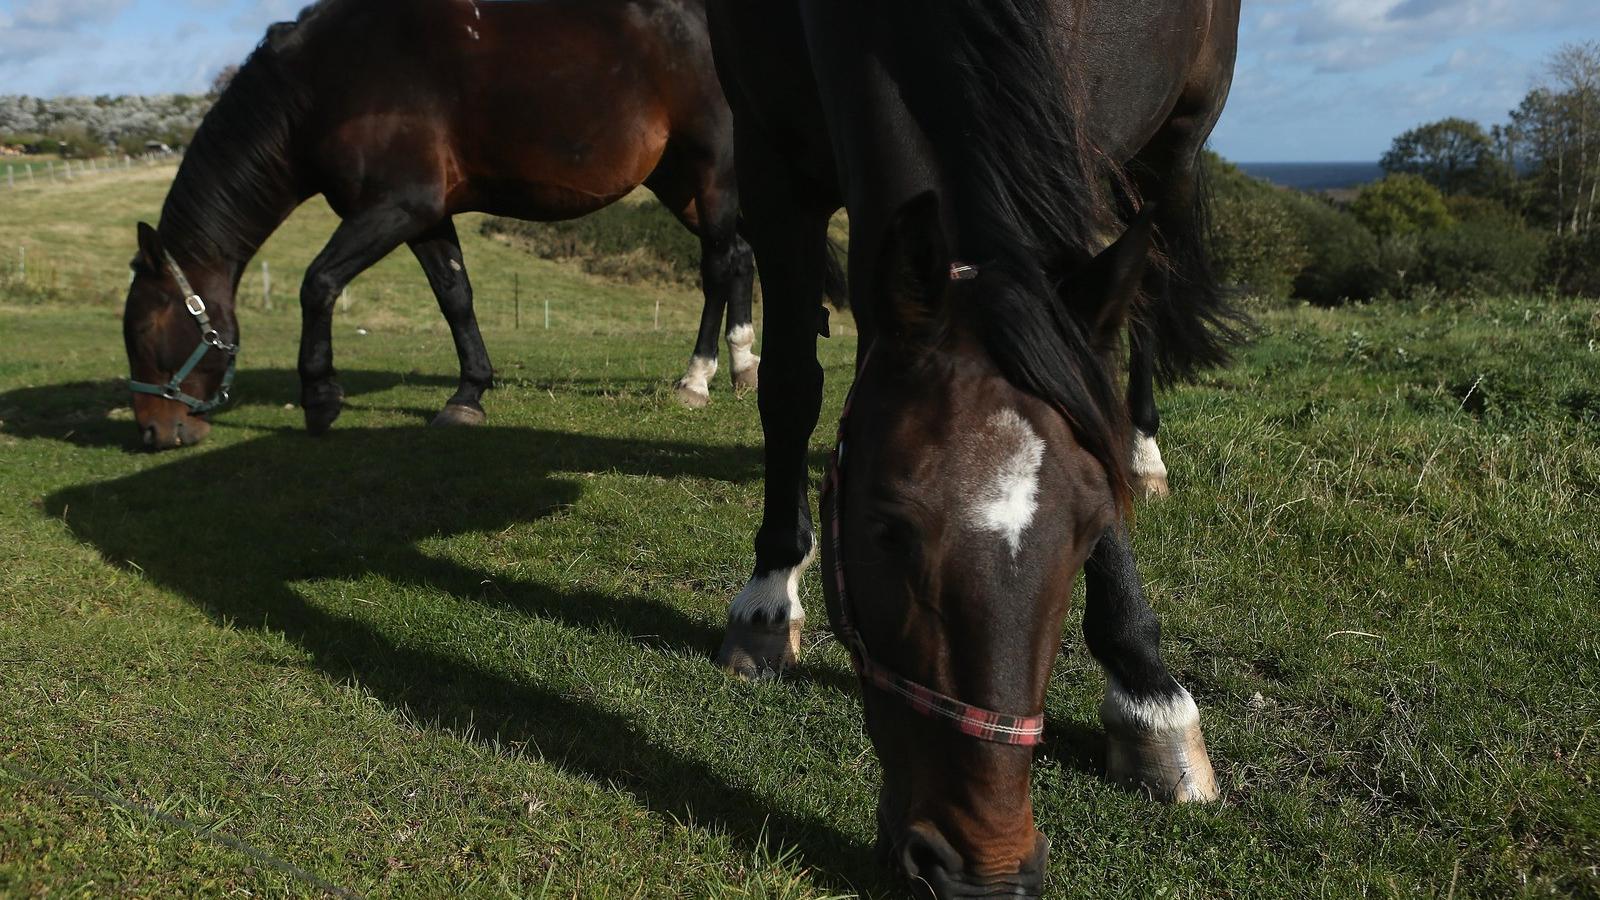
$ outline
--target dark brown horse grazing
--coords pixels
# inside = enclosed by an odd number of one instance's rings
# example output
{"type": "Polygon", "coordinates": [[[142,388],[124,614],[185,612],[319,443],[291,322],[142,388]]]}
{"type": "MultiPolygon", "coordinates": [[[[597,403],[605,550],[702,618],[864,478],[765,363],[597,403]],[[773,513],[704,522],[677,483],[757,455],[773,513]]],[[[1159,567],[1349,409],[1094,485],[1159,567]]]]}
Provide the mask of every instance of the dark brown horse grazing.
{"type": "Polygon", "coordinates": [[[1233,329],[1204,264],[1197,155],[1225,103],[1235,52],[1239,0],[874,0],[710,0],[711,26],[719,73],[734,113],[746,234],[757,256],[767,304],[759,400],[766,440],[766,493],[753,577],[731,606],[721,662],[748,676],[791,663],[800,626],[799,576],[818,548],[808,508],[807,445],[821,409],[822,371],[816,360],[829,215],[842,204],[851,215],[850,286],[861,336],[852,398],[822,501],[824,580],[831,622],[862,674],[865,723],[885,773],[878,805],[879,849],[921,889],[940,897],[1039,895],[1049,842],[1034,829],[1028,779],[1048,678],[1076,573],[1087,574],[1086,643],[1108,676],[1101,714],[1108,733],[1108,774],[1170,800],[1208,800],[1217,793],[1194,702],[1161,663],[1158,621],[1143,597],[1126,532],[1135,446],[1115,353],[1130,317],[1137,323],[1136,364],[1177,376],[1222,359],[1233,329]]]}
{"type": "Polygon", "coordinates": [[[756,376],[751,309],[753,271],[749,249],[739,235],[730,115],[713,72],[703,4],[697,0],[324,0],[303,12],[297,22],[275,25],[203,122],[163,208],[159,230],[143,226],[124,318],[133,381],[136,416],[147,446],[162,448],[195,443],[210,429],[205,413],[223,390],[239,328],[233,299],[244,267],[273,230],[304,200],[321,192],[344,221],[306,272],[301,295],[303,326],[299,363],[306,426],[314,435],[327,429],[340,412],[342,393],[333,379],[331,321],[335,299],[350,280],[404,243],[420,260],[451,329],[461,365],[460,384],[435,424],[472,424],[485,419],[479,400],[493,378],[451,216],[470,210],[541,221],[574,217],[599,209],[644,184],[701,239],[705,304],[694,358],[677,388],[689,405],[705,404],[725,306],[735,386],[753,386],[756,376]],[[186,367],[202,332],[184,306],[178,272],[204,301],[217,346],[186,367]]]}

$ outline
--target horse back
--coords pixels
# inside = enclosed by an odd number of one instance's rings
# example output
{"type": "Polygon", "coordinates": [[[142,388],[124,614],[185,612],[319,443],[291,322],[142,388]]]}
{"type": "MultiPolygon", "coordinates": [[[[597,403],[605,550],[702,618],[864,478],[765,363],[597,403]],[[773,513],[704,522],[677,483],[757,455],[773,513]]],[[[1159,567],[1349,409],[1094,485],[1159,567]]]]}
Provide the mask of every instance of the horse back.
{"type": "Polygon", "coordinates": [[[716,83],[701,8],[683,0],[526,0],[520,3],[465,0],[331,0],[298,27],[318,29],[295,48],[297,70],[314,83],[315,107],[302,144],[336,208],[411,185],[430,194],[450,213],[474,209],[538,220],[582,215],[627,194],[654,170],[669,142],[681,133],[714,135],[726,130],[727,112],[716,83]]]}

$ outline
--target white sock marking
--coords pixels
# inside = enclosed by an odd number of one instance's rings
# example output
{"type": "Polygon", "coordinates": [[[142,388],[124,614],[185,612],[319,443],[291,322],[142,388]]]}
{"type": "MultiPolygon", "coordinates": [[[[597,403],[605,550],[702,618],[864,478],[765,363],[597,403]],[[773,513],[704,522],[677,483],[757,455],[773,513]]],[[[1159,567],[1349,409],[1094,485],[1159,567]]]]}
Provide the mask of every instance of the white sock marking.
{"type": "Polygon", "coordinates": [[[677,383],[677,387],[685,388],[702,395],[709,395],[710,383],[718,368],[718,361],[713,358],[705,358],[694,355],[685,374],[677,383]]]}
{"type": "Polygon", "coordinates": [[[741,373],[759,364],[759,358],[752,351],[755,339],[754,328],[749,324],[742,324],[730,328],[726,337],[730,352],[731,362],[734,373],[741,373]]]}
{"type": "Polygon", "coordinates": [[[1037,508],[1038,474],[1043,460],[1045,445],[1026,420],[1013,409],[1004,409],[990,419],[984,445],[999,447],[1006,454],[987,481],[973,492],[976,501],[970,512],[970,521],[975,528],[1000,534],[1006,541],[1013,556],[1019,551],[1022,537],[1037,508]]]}
{"type": "Polygon", "coordinates": [[[814,547],[812,551],[798,566],[786,569],[776,569],[763,576],[753,577],[731,603],[729,614],[731,619],[748,622],[754,619],[757,613],[762,613],[765,621],[769,623],[801,621],[805,616],[799,594],[799,580],[814,558],[816,552],[814,547]]]}
{"type": "Polygon", "coordinates": [[[1139,732],[1160,734],[1179,733],[1199,724],[1199,711],[1190,694],[1180,686],[1178,695],[1154,700],[1133,697],[1108,673],[1106,693],[1100,708],[1102,721],[1108,725],[1122,726],[1139,732]]]}
{"type": "Polygon", "coordinates": [[[1159,447],[1154,437],[1146,434],[1141,431],[1135,430],[1131,460],[1131,470],[1134,477],[1145,478],[1152,477],[1167,478],[1167,470],[1164,464],[1159,447]]]}

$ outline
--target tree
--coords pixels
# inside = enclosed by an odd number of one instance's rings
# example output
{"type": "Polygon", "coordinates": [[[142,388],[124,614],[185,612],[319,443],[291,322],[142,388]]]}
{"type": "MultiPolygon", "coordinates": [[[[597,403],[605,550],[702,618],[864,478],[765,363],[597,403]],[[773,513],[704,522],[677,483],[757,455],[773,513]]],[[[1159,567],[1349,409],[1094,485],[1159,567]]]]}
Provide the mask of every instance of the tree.
{"type": "Polygon", "coordinates": [[[1379,164],[1387,173],[1417,175],[1446,194],[1491,194],[1505,183],[1507,172],[1495,153],[1495,143],[1478,123],[1460,118],[1448,118],[1412,129],[1395,138],[1379,164]]]}
{"type": "Polygon", "coordinates": [[[1513,149],[1519,168],[1529,173],[1529,211],[1560,233],[1578,233],[1595,227],[1600,201],[1600,42],[1592,42],[1566,45],[1551,58],[1544,83],[1531,90],[1510,116],[1507,145],[1513,149]]]}
{"type": "Polygon", "coordinates": [[[1351,206],[1351,211],[1362,224],[1381,240],[1395,239],[1450,226],[1453,222],[1441,192],[1420,176],[1402,173],[1390,175],[1364,188],[1351,206]]]}
{"type": "Polygon", "coordinates": [[[215,100],[225,92],[239,71],[239,66],[235,64],[229,64],[222,68],[213,79],[207,94],[208,99],[215,100]]]}

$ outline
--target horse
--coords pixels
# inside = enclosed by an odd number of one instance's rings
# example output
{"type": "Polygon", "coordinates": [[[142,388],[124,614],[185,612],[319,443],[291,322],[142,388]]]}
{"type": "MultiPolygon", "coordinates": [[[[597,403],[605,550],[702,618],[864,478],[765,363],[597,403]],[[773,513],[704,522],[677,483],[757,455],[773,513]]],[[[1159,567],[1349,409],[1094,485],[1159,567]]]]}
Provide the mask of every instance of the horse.
{"type": "Polygon", "coordinates": [[[750,249],[740,234],[730,115],[714,72],[701,0],[550,0],[516,3],[463,0],[321,0],[293,21],[273,25],[204,118],[163,205],[158,229],[141,223],[124,321],[135,415],[146,446],[161,449],[199,442],[210,429],[208,414],[226,399],[238,343],[237,290],[245,265],[297,205],[320,192],[343,220],[306,272],[300,295],[303,322],[298,365],[306,429],[321,435],[339,415],[343,399],[332,364],[331,321],[335,301],[347,283],[402,244],[408,244],[424,270],[450,329],[461,365],[459,386],[432,424],[473,425],[486,419],[480,400],[494,374],[473,312],[472,291],[452,217],[470,210],[530,220],[570,219],[607,206],[643,184],[700,240],[704,304],[697,343],[676,395],[688,406],[704,406],[717,365],[718,331],[726,307],[733,382],[740,393],[754,386],[758,370],[751,307],[754,276],[750,249]]]}
{"type": "Polygon", "coordinates": [[[1208,801],[1219,795],[1194,700],[1161,661],[1159,621],[1143,595],[1127,531],[1146,437],[1128,422],[1152,372],[1177,379],[1224,360],[1244,324],[1209,276],[1198,155],[1227,98],[1236,50],[1239,0],[954,0],[931,4],[897,0],[712,0],[708,8],[717,68],[733,112],[745,233],[754,248],[766,304],[758,400],[765,440],[765,493],[752,576],[731,603],[719,663],[749,678],[793,665],[804,621],[799,579],[820,548],[828,619],[860,676],[865,727],[884,774],[877,802],[878,852],[920,891],[939,897],[1040,895],[1050,843],[1034,826],[1029,785],[1032,747],[1042,741],[1044,694],[1075,578],[1085,573],[1085,642],[1108,679],[1100,713],[1107,734],[1107,776],[1168,801],[1208,801]],[[826,328],[827,220],[841,205],[850,214],[849,289],[859,335],[854,380],[820,498],[821,541],[811,523],[807,446],[821,411],[823,375],[815,350],[826,328]],[[1121,387],[1123,334],[1132,322],[1132,377],[1121,387]]]}

